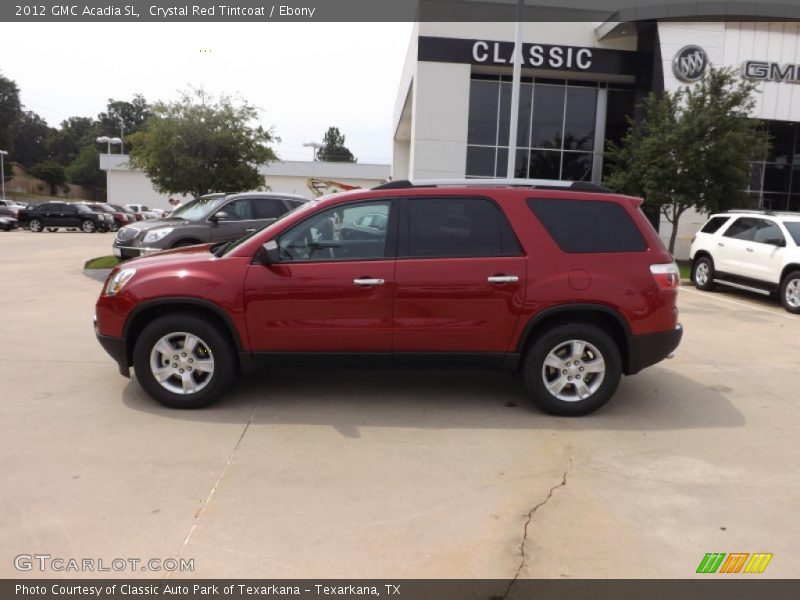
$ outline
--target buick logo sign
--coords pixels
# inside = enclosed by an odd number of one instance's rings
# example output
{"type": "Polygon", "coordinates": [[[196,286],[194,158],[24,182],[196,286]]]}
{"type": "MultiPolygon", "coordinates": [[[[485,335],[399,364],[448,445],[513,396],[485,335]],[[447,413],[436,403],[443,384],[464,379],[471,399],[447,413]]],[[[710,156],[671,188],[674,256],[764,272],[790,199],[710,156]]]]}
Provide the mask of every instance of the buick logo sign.
{"type": "Polygon", "coordinates": [[[708,57],[705,51],[700,47],[696,45],[688,45],[679,50],[673,59],[672,66],[675,77],[681,81],[688,83],[698,81],[704,74],[708,64],[708,57]]]}

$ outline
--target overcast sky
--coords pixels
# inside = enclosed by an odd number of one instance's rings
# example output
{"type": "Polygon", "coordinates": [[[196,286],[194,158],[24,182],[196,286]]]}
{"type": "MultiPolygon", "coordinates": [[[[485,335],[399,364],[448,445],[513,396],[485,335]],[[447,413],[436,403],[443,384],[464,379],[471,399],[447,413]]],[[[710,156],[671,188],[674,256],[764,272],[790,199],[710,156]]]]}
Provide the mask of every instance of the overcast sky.
{"type": "Polygon", "coordinates": [[[0,24],[0,73],[18,83],[23,104],[56,126],[68,116],[93,116],[105,109],[108,98],[126,100],[141,92],[149,101],[174,99],[178,90],[200,86],[214,93],[237,93],[262,110],[262,125],[272,126],[283,141],[276,147],[280,157],[287,160],[309,160],[312,152],[301,143],[320,140],[327,127],[335,124],[346,135],[347,145],[361,162],[391,162],[392,116],[402,68],[412,29],[412,23],[292,23],[196,24],[136,23],[128,24],[60,23],[0,24]]]}

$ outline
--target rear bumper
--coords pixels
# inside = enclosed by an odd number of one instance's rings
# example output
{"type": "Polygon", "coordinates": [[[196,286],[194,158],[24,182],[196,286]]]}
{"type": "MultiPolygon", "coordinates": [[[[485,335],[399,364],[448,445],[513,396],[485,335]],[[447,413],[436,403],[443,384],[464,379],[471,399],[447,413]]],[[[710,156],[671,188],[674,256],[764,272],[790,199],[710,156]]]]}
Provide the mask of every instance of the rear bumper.
{"type": "Polygon", "coordinates": [[[629,337],[627,366],[624,371],[626,375],[632,375],[667,358],[677,347],[682,339],[683,327],[679,324],[672,330],[629,337]]]}

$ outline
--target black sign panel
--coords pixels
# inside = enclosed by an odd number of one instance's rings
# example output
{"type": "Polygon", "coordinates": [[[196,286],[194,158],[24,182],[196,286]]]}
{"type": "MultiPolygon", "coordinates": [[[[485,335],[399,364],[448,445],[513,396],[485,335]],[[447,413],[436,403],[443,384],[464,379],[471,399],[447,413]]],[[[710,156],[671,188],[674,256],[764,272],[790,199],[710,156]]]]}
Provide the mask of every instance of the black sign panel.
{"type": "MultiPolygon", "coordinates": [[[[553,69],[558,71],[634,75],[640,70],[643,63],[643,53],[598,48],[530,43],[522,43],[522,68],[553,69]]],[[[493,66],[513,66],[514,42],[503,41],[462,39],[421,36],[418,39],[418,61],[445,62],[493,66]]]]}

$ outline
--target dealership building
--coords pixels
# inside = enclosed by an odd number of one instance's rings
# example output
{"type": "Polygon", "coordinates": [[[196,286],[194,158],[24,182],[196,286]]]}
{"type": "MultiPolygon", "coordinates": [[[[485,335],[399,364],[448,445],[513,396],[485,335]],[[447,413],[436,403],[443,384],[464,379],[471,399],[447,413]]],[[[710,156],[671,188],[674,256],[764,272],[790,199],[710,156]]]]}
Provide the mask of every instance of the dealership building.
{"type": "MultiPolygon", "coordinates": [[[[609,141],[619,142],[627,127],[627,117],[634,117],[637,103],[650,91],[673,90],[697,80],[710,65],[734,67],[741,76],[758,81],[759,94],[751,116],[765,121],[774,142],[766,160],[754,164],[748,192],[759,206],[774,210],[800,211],[800,22],[748,20],[739,3],[716,3],[729,16],[717,19],[664,9],[638,9],[603,22],[527,22],[522,24],[522,73],[515,149],[509,143],[515,23],[425,22],[415,23],[394,111],[393,179],[506,177],[510,152],[515,152],[514,177],[578,180],[602,183],[609,168],[603,157],[609,141]]],[[[676,257],[686,257],[691,237],[704,220],[703,215],[685,214],[680,224],[676,257]]],[[[663,222],[659,232],[665,240],[671,231],[668,223],[663,222]]],[[[697,4],[687,4],[685,10],[697,10],[697,4]]]]}

